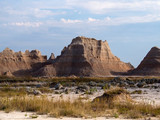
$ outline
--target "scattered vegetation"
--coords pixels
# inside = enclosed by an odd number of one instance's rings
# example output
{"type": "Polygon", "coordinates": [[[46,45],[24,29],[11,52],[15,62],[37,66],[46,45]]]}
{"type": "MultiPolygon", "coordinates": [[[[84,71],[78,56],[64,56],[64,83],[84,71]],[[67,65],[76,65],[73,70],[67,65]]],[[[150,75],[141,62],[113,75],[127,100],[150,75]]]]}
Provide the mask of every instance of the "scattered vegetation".
{"type": "Polygon", "coordinates": [[[118,95],[124,93],[124,94],[128,94],[130,93],[126,90],[122,88],[118,87],[114,87],[110,89],[105,92],[105,95],[109,97],[114,97],[112,96],[118,95]]]}
{"type": "MultiPolygon", "coordinates": [[[[10,83],[19,82],[44,82],[44,81],[49,82],[54,82],[58,83],[61,82],[59,83],[68,82],[86,82],[95,81],[93,82],[108,81],[112,80],[116,77],[92,77],[94,78],[90,77],[62,77],[46,78],[42,78],[44,77],[39,78],[35,78],[30,76],[20,77],[14,77],[0,76],[0,83],[3,82],[12,82],[10,83]]],[[[145,79],[160,79],[160,77],[154,77],[150,76],[152,77],[148,76],[144,77],[145,76],[140,77],[136,77],[132,76],[134,77],[119,77],[116,79],[126,80],[126,79],[131,81],[135,81],[145,79]]]]}
{"type": "MultiPolygon", "coordinates": [[[[91,102],[90,101],[86,102],[82,102],[84,101],[79,99],[78,100],[73,102],[67,101],[54,101],[54,98],[49,98],[45,96],[43,96],[39,97],[35,96],[30,97],[25,95],[23,96],[15,96],[13,97],[5,96],[0,99],[0,110],[5,110],[3,111],[9,112],[14,110],[21,111],[37,112],[39,114],[47,114],[54,117],[59,117],[63,116],[72,117],[89,117],[87,116],[93,117],[97,117],[102,116],[106,117],[111,116],[117,118],[121,115],[125,116],[127,118],[138,118],[145,117],[156,116],[160,115],[160,107],[158,106],[154,106],[146,104],[138,103],[132,101],[122,102],[109,102],[105,100],[107,99],[103,99],[103,101],[99,101],[99,100],[91,102]]],[[[115,96],[123,94],[127,94],[129,93],[125,90],[121,88],[116,88],[114,89],[108,90],[105,94],[110,101],[112,101],[111,97],[112,98],[115,96]]],[[[9,91],[6,88],[5,91],[9,91]]]]}
{"type": "Polygon", "coordinates": [[[38,116],[34,114],[32,114],[31,116],[30,114],[30,118],[34,119],[38,118],[38,116]]]}
{"type": "MultiPolygon", "coordinates": [[[[55,117],[65,116],[72,117],[97,117],[102,116],[106,117],[111,116],[117,118],[122,115],[126,117],[127,118],[137,118],[146,117],[159,116],[160,114],[160,106],[154,106],[147,104],[141,103],[137,103],[131,100],[123,99],[125,101],[115,102],[113,101],[119,101],[116,99],[120,99],[116,96],[122,95],[122,97],[128,97],[126,96],[130,94],[127,91],[121,88],[112,88],[107,84],[102,88],[107,92],[102,96],[103,98],[104,99],[98,98],[92,102],[89,101],[85,103],[83,99],[77,99],[79,100],[73,102],[67,101],[54,101],[54,98],[50,98],[45,96],[28,96],[28,94],[26,90],[26,88],[14,88],[12,83],[23,83],[27,82],[29,83],[36,82],[34,83],[44,82],[49,83],[45,85],[47,86],[42,86],[39,88],[34,88],[42,93],[50,93],[54,92],[50,89],[48,89],[49,84],[52,83],[61,83],[62,85],[66,85],[66,83],[75,83],[77,85],[81,84],[81,83],[93,81],[96,82],[101,82],[108,81],[114,79],[113,77],[105,78],[86,78],[80,77],[72,78],[68,77],[54,78],[33,78],[29,76],[24,78],[13,78],[15,77],[9,78],[4,76],[0,76],[0,83],[1,83],[5,84],[0,89],[0,110],[3,110],[7,112],[14,111],[12,110],[23,111],[36,112],[39,114],[46,114],[55,117]],[[10,83],[9,85],[7,84],[10,83]]],[[[129,77],[126,79],[131,80],[140,80],[143,78],[139,77],[129,77]]],[[[92,94],[93,92],[97,90],[95,88],[91,88],[88,92],[88,94],[92,94]]],[[[142,94],[142,91],[138,90],[132,92],[132,94],[142,94]]],[[[56,92],[55,90],[55,94],[59,94],[60,93],[56,92]]],[[[72,86],[72,84],[68,85],[72,86]]],[[[37,117],[35,114],[35,118],[37,117]]],[[[127,78],[122,78],[125,79],[127,78]]]]}
{"type": "Polygon", "coordinates": [[[27,95],[26,89],[24,88],[19,88],[15,89],[8,87],[2,87],[4,88],[0,88],[0,97],[9,97],[18,96],[22,96],[27,95]]]}
{"type": "Polygon", "coordinates": [[[29,95],[29,94],[33,95],[34,94],[33,90],[37,90],[44,94],[45,93],[53,93],[53,90],[50,89],[46,87],[38,88],[30,89],[26,90],[28,89],[24,87],[25,88],[21,87],[23,88],[17,88],[6,86],[7,87],[0,88],[0,97],[9,97],[22,96],[29,95]]]}
{"type": "Polygon", "coordinates": [[[110,89],[110,85],[109,84],[105,84],[105,86],[103,86],[103,90],[105,90],[110,89]]]}

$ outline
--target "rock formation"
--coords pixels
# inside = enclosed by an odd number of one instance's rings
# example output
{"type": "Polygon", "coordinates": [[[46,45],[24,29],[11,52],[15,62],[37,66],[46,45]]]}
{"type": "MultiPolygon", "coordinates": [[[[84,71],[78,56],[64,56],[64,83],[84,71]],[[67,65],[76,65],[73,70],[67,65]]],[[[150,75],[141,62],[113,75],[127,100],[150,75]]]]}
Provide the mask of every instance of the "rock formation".
{"type": "Polygon", "coordinates": [[[13,77],[13,74],[9,71],[3,73],[4,76],[13,77]]]}
{"type": "Polygon", "coordinates": [[[38,70],[32,73],[33,76],[38,77],[53,77],[57,76],[56,71],[54,64],[48,64],[50,65],[46,65],[38,70]]]}
{"type": "MultiPolygon", "coordinates": [[[[69,76],[73,75],[80,76],[103,76],[114,75],[118,75],[119,73],[126,72],[129,70],[133,69],[133,66],[130,64],[120,61],[120,59],[112,54],[108,44],[107,41],[102,42],[104,41],[93,39],[95,38],[76,37],[76,38],[72,40],[71,44],[67,47],[64,47],[64,48],[61,53],[61,55],[56,58],[52,64],[54,64],[52,66],[48,67],[48,66],[41,69],[41,72],[43,72],[38,74],[43,74],[47,72],[45,71],[51,71],[47,69],[51,69],[54,65],[54,68],[56,72],[52,73],[54,77],[55,73],[58,76],[69,76]]],[[[53,68],[52,69],[54,72],[53,68]]]]}
{"type": "Polygon", "coordinates": [[[52,52],[51,55],[49,59],[50,60],[54,60],[55,58],[54,54],[52,52]]]}
{"type": "Polygon", "coordinates": [[[138,67],[130,73],[133,75],[152,75],[159,76],[160,74],[160,49],[157,47],[153,47],[145,57],[138,67]]]}
{"type": "Polygon", "coordinates": [[[51,53],[51,55],[47,62],[49,65],[49,63],[53,63],[55,59],[55,57],[54,53],[51,53]]]}
{"type": "Polygon", "coordinates": [[[19,76],[25,76],[29,75],[38,76],[44,76],[48,77],[59,76],[94,76],[103,76],[118,75],[133,69],[133,67],[131,64],[122,62],[119,58],[113,55],[111,51],[107,42],[108,41],[105,41],[97,40],[93,38],[79,37],[75,37],[77,38],[73,39],[70,45],[62,50],[61,55],[56,58],[55,57],[53,53],[52,53],[50,58],[47,61],[47,56],[42,56],[39,50],[34,50],[30,52],[28,50],[24,52],[26,53],[20,52],[15,52],[7,48],[2,52],[0,54],[0,68],[1,66],[0,73],[1,75],[5,75],[12,76],[12,75],[19,76]]]}
{"type": "Polygon", "coordinates": [[[8,48],[7,48],[1,52],[0,55],[0,74],[3,75],[7,75],[12,76],[12,74],[17,76],[22,75],[29,75],[29,74],[32,70],[39,69],[41,66],[42,68],[42,63],[46,62],[47,61],[47,57],[46,56],[42,56],[40,52],[41,51],[35,50],[34,50],[30,52],[27,50],[26,49],[25,53],[21,52],[22,51],[18,52],[15,52],[11,50],[8,48]]]}

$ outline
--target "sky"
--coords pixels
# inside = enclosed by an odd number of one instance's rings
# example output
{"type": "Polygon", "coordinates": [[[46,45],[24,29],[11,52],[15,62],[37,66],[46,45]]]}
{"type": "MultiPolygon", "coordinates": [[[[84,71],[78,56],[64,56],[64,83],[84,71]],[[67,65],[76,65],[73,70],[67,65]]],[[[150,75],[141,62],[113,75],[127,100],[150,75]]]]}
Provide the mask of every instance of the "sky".
{"type": "Polygon", "coordinates": [[[43,54],[49,56],[53,52],[56,56],[60,54],[62,49],[69,44],[70,44],[72,39],[78,36],[83,36],[93,38],[100,40],[107,40],[111,49],[112,53],[118,57],[125,62],[129,62],[136,67],[141,61],[152,47],[155,46],[160,47],[160,0],[0,0],[0,51],[8,47],[16,51],[22,51],[36,49],[40,50],[43,54]]]}

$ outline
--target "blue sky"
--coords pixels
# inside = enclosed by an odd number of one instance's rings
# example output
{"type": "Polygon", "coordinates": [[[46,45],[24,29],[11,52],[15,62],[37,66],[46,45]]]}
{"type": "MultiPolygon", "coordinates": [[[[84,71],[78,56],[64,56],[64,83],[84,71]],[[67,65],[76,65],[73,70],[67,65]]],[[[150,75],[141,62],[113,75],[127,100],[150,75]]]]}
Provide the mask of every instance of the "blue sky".
{"type": "Polygon", "coordinates": [[[144,57],[150,49],[154,46],[160,46],[160,0],[0,0],[0,51],[7,47],[13,49],[14,51],[38,49],[44,54],[50,55],[52,51],[55,55],[59,55],[64,46],[68,45],[74,37],[79,36],[83,36],[90,37],[103,40],[107,40],[110,46],[113,53],[120,58],[123,62],[130,62],[136,67],[144,57]]]}

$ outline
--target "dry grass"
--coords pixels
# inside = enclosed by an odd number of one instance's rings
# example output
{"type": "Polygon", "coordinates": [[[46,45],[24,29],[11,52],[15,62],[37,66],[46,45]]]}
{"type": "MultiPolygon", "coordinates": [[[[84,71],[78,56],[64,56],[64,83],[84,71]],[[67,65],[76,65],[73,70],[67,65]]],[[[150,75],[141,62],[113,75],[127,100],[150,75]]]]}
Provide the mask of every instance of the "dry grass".
{"type": "MultiPolygon", "coordinates": [[[[31,92],[31,93],[27,92],[27,89],[25,88],[14,88],[7,86],[6,87],[0,88],[0,97],[8,97],[23,96],[28,95],[32,93],[33,94],[33,90],[31,89],[30,88],[31,92]]],[[[47,87],[43,87],[39,88],[34,88],[34,90],[37,90],[44,94],[44,93],[48,94],[46,93],[53,93],[53,90],[52,90],[47,87]]]]}
{"type": "Polygon", "coordinates": [[[36,97],[38,96],[30,96],[30,97],[25,95],[21,96],[10,97],[6,96],[1,98],[0,101],[0,110],[5,110],[3,111],[9,112],[14,110],[19,111],[25,111],[36,112],[39,114],[46,114],[55,117],[65,116],[70,117],[98,117],[102,116],[106,117],[109,116],[118,117],[121,115],[125,117],[126,118],[136,118],[156,116],[160,115],[160,107],[158,106],[153,106],[146,104],[138,103],[131,101],[121,102],[123,101],[117,102],[112,102],[114,97],[115,96],[123,94],[127,94],[129,93],[121,88],[115,88],[117,89],[112,89],[105,93],[107,96],[107,98],[113,98],[111,99],[107,99],[111,101],[110,102],[105,99],[101,100],[102,101],[86,102],[82,102],[82,100],[78,100],[73,102],[65,101],[54,101],[54,99],[42,96],[36,97]]]}
{"type": "Polygon", "coordinates": [[[130,102],[131,100],[129,93],[129,92],[122,88],[117,87],[111,88],[106,91],[102,96],[98,97],[95,99],[93,100],[96,101],[101,101],[99,102],[104,101],[111,106],[116,102],[116,103],[119,102],[117,103],[122,102],[130,102]]]}
{"type": "Polygon", "coordinates": [[[8,87],[3,87],[5,88],[0,88],[0,97],[9,97],[18,96],[22,96],[27,95],[26,89],[24,88],[15,89],[8,87]]]}
{"type": "Polygon", "coordinates": [[[160,106],[158,106],[156,107],[148,104],[142,103],[136,104],[138,103],[128,103],[126,104],[116,104],[115,107],[118,111],[119,114],[122,114],[126,116],[126,118],[134,118],[149,117],[155,117],[160,115],[160,106]]]}
{"type": "Polygon", "coordinates": [[[78,100],[73,102],[65,101],[58,101],[54,102],[54,100],[51,100],[46,97],[29,97],[26,96],[22,97],[4,98],[0,99],[0,110],[5,110],[3,111],[9,112],[14,110],[19,111],[19,110],[24,112],[25,111],[36,112],[39,114],[46,114],[55,117],[65,116],[70,117],[89,117],[110,116],[119,117],[117,116],[122,115],[126,118],[137,118],[149,116],[155,116],[153,117],[160,115],[160,107],[154,107],[150,105],[144,104],[140,104],[128,102],[126,103],[113,104],[112,107],[105,102],[86,102],[78,101],[78,100]]]}
{"type": "Polygon", "coordinates": [[[84,117],[91,116],[99,116],[104,115],[105,117],[105,108],[104,110],[105,106],[104,105],[103,108],[100,108],[102,105],[99,104],[98,106],[95,104],[90,103],[86,103],[79,101],[72,102],[66,101],[58,101],[54,102],[54,100],[51,100],[46,97],[29,97],[26,96],[22,97],[18,97],[10,98],[12,99],[6,98],[0,99],[0,110],[3,110],[7,112],[15,110],[36,112],[40,114],[48,114],[51,116],[58,117],[62,116],[75,117],[79,117],[86,116],[84,117]],[[99,109],[96,109],[97,106],[99,109]]]}

